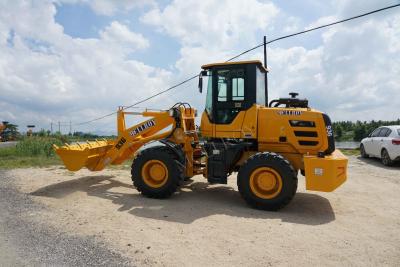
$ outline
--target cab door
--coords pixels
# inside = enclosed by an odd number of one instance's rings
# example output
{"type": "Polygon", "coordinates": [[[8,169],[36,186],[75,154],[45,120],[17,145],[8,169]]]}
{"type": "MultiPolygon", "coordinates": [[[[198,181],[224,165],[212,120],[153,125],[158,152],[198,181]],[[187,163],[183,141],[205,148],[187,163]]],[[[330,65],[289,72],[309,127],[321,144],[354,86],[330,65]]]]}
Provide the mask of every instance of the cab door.
{"type": "Polygon", "coordinates": [[[216,69],[214,83],[215,92],[213,101],[214,103],[214,118],[215,136],[223,138],[240,138],[243,121],[245,116],[245,112],[240,112],[247,109],[246,100],[246,89],[245,91],[246,83],[246,72],[245,68],[235,67],[224,69],[216,69]]]}

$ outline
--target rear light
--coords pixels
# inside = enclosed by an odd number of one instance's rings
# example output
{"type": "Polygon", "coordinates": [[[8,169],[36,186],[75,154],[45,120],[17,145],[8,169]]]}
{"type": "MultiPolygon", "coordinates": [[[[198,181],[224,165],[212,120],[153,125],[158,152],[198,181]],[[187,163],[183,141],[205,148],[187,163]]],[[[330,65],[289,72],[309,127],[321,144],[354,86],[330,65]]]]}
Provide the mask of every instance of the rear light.
{"type": "Polygon", "coordinates": [[[392,144],[395,145],[400,145],[400,139],[392,139],[392,144]]]}

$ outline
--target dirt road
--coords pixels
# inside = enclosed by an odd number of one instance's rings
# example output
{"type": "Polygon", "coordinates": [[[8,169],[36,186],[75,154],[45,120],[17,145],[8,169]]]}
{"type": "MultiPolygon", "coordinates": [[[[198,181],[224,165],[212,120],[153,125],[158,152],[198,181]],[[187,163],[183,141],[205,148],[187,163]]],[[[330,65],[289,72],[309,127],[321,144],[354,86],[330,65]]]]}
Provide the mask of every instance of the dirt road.
{"type": "MultiPolygon", "coordinates": [[[[9,188],[26,200],[15,204],[25,224],[34,229],[51,229],[52,235],[60,235],[80,245],[80,249],[85,248],[85,242],[90,241],[87,250],[98,250],[115,256],[107,263],[159,266],[239,266],[297,265],[352,266],[400,266],[400,167],[386,168],[375,160],[361,160],[355,157],[350,157],[349,180],[343,186],[333,193],[304,192],[304,178],[300,176],[298,192],[291,204],[279,212],[268,212],[255,210],[248,207],[238,194],[234,178],[226,185],[208,185],[203,178],[197,177],[183,186],[180,192],[167,200],[148,199],[141,196],[132,188],[128,170],[109,170],[98,173],[83,171],[74,174],[57,167],[45,169],[20,169],[0,173],[8,181],[0,186],[9,188]],[[31,211],[24,201],[40,207],[31,211]]],[[[8,238],[13,245],[8,248],[18,248],[24,241],[24,234],[14,237],[8,233],[15,231],[10,223],[3,230],[3,239],[8,238]]],[[[1,198],[0,202],[14,201],[7,195],[1,198]]],[[[14,214],[9,214],[8,222],[12,222],[14,214]]],[[[12,249],[12,253],[19,255],[19,249],[12,249]]]]}

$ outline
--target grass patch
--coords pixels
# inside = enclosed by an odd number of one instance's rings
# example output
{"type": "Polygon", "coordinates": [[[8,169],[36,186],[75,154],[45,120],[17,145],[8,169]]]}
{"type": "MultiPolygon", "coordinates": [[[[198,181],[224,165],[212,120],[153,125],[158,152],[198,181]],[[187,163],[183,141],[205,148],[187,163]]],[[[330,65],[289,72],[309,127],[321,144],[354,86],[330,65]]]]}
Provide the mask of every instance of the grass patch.
{"type": "Polygon", "coordinates": [[[340,150],[344,155],[349,156],[359,156],[360,154],[360,152],[358,148],[356,149],[340,149],[340,150]]]}
{"type": "Polygon", "coordinates": [[[0,149],[0,169],[13,169],[17,168],[38,167],[47,167],[55,165],[61,165],[62,163],[57,157],[53,156],[54,157],[32,156],[18,156],[14,155],[6,157],[3,157],[2,153],[1,152],[5,149],[0,149]]]}
{"type": "Polygon", "coordinates": [[[53,144],[62,145],[62,140],[58,138],[50,137],[31,137],[22,139],[15,147],[0,148],[0,169],[8,169],[30,167],[46,167],[54,165],[58,165],[62,164],[60,159],[56,156],[52,148],[53,144]]]}

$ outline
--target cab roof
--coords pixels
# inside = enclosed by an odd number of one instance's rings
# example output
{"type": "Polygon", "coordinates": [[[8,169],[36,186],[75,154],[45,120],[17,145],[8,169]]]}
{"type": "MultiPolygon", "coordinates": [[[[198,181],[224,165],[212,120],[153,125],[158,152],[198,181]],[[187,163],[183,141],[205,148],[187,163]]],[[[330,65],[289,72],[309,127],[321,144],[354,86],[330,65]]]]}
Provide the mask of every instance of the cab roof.
{"type": "Polygon", "coordinates": [[[268,69],[266,69],[261,62],[262,61],[256,60],[252,60],[248,61],[244,61],[228,62],[212,63],[204,65],[201,66],[202,69],[209,69],[213,67],[220,66],[227,66],[235,65],[254,64],[259,66],[262,71],[267,72],[270,70],[268,69]]]}

